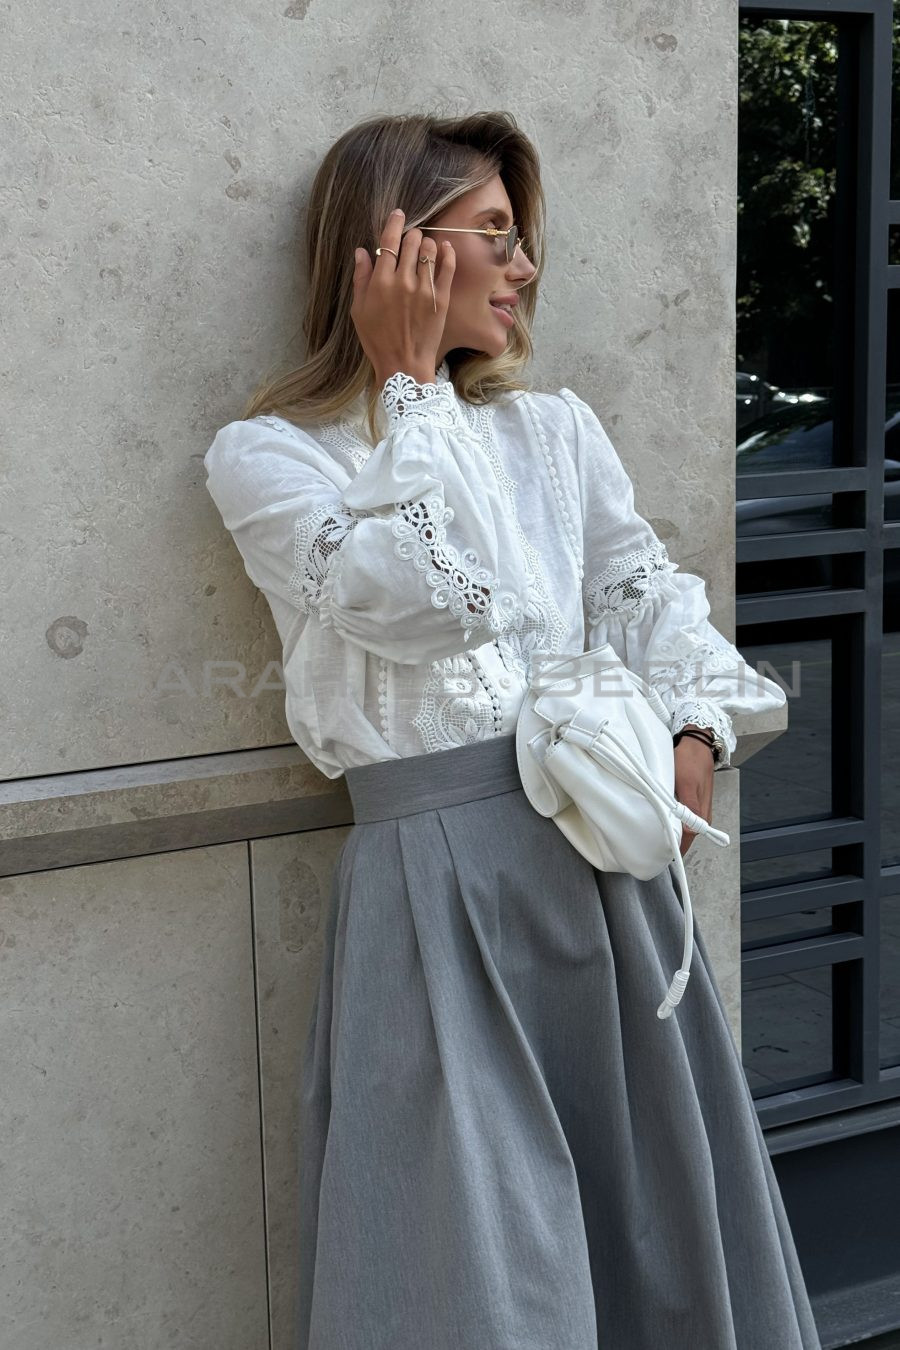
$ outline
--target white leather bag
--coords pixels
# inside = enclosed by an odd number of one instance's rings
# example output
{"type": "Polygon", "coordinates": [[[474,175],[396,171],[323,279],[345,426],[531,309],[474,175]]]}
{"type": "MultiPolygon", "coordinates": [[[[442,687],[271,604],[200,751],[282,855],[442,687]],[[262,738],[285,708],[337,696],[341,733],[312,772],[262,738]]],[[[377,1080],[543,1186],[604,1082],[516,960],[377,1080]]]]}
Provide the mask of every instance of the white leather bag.
{"type": "Polygon", "coordinates": [[[683,825],[723,846],[730,844],[730,835],[713,827],[674,797],[674,757],[670,713],[653,685],[627,668],[608,643],[588,652],[567,654],[538,649],[532,653],[531,678],[516,723],[516,748],[519,772],[528,800],[541,815],[552,818],[578,851],[598,870],[628,873],[640,879],[652,879],[672,862],[676,864],[684,906],[685,938],[683,959],[656,1014],[666,1019],[681,1000],[688,980],[693,944],[693,921],[688,885],[680,849],[683,825]]]}

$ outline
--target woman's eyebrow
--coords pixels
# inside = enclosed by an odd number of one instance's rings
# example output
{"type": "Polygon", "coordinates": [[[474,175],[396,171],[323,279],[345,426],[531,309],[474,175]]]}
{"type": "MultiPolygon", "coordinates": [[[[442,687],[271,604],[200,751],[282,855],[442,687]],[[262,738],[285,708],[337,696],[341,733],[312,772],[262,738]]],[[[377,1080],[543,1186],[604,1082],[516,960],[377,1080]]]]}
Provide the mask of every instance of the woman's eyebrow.
{"type": "Polygon", "coordinates": [[[504,208],[490,207],[479,212],[472,219],[479,220],[489,216],[494,216],[499,218],[507,224],[510,222],[510,217],[504,208]]]}

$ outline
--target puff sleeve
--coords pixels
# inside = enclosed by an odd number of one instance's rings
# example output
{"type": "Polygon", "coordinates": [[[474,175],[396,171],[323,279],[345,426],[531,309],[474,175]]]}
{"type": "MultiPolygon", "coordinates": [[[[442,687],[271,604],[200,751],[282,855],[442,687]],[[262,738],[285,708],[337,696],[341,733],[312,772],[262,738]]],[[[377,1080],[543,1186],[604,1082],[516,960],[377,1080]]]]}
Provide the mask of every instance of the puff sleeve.
{"type": "Polygon", "coordinates": [[[351,479],[311,434],[286,422],[281,430],[256,420],[231,422],[219,431],[204,458],[209,491],[242,556],[246,572],[256,586],[349,642],[398,663],[410,664],[457,655],[522,626],[531,576],[493,471],[461,412],[451,382],[422,384],[400,371],[385,383],[380,395],[387,415],[387,432],[356,476],[351,479]]]}
{"type": "Polygon", "coordinates": [[[568,388],[559,391],[571,411],[583,521],[584,563],[582,590],[587,650],[609,642],[620,660],[656,687],[672,715],[672,735],[688,724],[712,728],[722,753],[716,769],[728,766],[737,741],[731,724],[735,713],[782,706],[787,695],[780,685],[751,669],[737,649],[709,621],[710,608],[703,578],[680,570],[648,522],[635,510],[633,484],[593,409],[568,388]]]}

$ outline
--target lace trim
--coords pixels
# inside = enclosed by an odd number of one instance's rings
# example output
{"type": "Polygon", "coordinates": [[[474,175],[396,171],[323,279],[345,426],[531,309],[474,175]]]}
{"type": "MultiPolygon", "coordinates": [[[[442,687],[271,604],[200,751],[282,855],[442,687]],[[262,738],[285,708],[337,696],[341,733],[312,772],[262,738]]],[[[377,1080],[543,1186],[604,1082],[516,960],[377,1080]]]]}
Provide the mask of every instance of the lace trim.
{"type": "Polygon", "coordinates": [[[714,731],[716,742],[721,753],[721,757],[715,766],[716,770],[730,766],[731,754],[736,746],[736,738],[734,734],[730,715],[712,700],[699,698],[682,700],[674,709],[671,731],[673,736],[686,725],[691,724],[700,727],[709,727],[714,731]]]}
{"type": "Polygon", "coordinates": [[[529,681],[531,654],[536,647],[559,651],[569,631],[548,581],[540,554],[527,537],[520,521],[516,501],[519,483],[509,475],[494,443],[493,426],[495,407],[490,405],[473,406],[461,402],[461,413],[468,421],[471,434],[490,463],[496,479],[508,502],[509,515],[514,525],[527,568],[528,596],[522,624],[516,631],[502,635],[494,640],[504,665],[525,683],[529,681]]]}
{"type": "Polygon", "coordinates": [[[652,545],[612,558],[605,568],[588,582],[585,589],[585,599],[590,618],[593,622],[609,611],[635,610],[658,588],[663,575],[676,571],[679,565],[669,560],[665,545],[658,541],[652,545]]]}
{"type": "Polygon", "coordinates": [[[525,405],[549,475],[557,506],[573,555],[577,560],[579,582],[583,579],[584,572],[583,557],[583,548],[579,541],[579,534],[575,527],[561,483],[543,423],[531,397],[526,396],[525,405]]]}
{"type": "Polygon", "coordinates": [[[360,515],[350,512],[339,500],[319,508],[307,515],[296,520],[294,528],[294,569],[289,579],[288,587],[292,595],[305,613],[319,615],[322,588],[332,557],[340,548],[350,531],[359,523],[360,515]]]}
{"type": "Polygon", "coordinates": [[[688,631],[679,632],[671,639],[658,641],[654,647],[653,667],[647,676],[673,714],[672,735],[688,723],[713,727],[722,753],[716,768],[727,767],[736,744],[731,717],[716,701],[702,696],[702,691],[708,679],[717,674],[737,674],[744,662],[740,652],[708,623],[703,635],[688,631]]]}
{"type": "Polygon", "coordinates": [[[296,427],[285,419],[272,415],[259,414],[250,420],[261,423],[277,431],[283,431],[287,428],[296,431],[296,427]]]}
{"type": "Polygon", "coordinates": [[[462,654],[430,662],[430,672],[424,684],[419,709],[412,722],[418,729],[426,754],[491,738],[503,731],[503,714],[499,696],[473,656],[462,654]]]}
{"type": "Polygon", "coordinates": [[[387,690],[388,682],[388,663],[386,657],[380,656],[378,660],[378,700],[380,731],[385,743],[389,745],[388,696],[387,690]]]}
{"type": "Polygon", "coordinates": [[[432,588],[431,603],[435,608],[448,608],[465,629],[464,641],[468,642],[475,627],[484,627],[493,633],[505,632],[510,627],[520,627],[524,619],[523,606],[514,592],[500,590],[500,580],[483,567],[476,551],[470,548],[461,552],[446,542],[446,525],[453,519],[454,511],[443,503],[439,493],[425,500],[395,503],[397,516],[392,523],[392,532],[396,539],[393,552],[402,559],[410,560],[416,568],[424,573],[427,584],[432,588]]]}
{"type": "Polygon", "coordinates": [[[342,452],[349,460],[358,473],[364,467],[374,447],[364,443],[353,430],[349,421],[345,418],[339,418],[333,421],[320,424],[318,429],[323,441],[342,452]]]}
{"type": "Polygon", "coordinates": [[[381,399],[387,415],[389,430],[394,430],[398,425],[412,421],[465,431],[469,429],[460,415],[454,388],[451,381],[420,383],[406,373],[398,371],[387,380],[381,392],[381,399]]]}

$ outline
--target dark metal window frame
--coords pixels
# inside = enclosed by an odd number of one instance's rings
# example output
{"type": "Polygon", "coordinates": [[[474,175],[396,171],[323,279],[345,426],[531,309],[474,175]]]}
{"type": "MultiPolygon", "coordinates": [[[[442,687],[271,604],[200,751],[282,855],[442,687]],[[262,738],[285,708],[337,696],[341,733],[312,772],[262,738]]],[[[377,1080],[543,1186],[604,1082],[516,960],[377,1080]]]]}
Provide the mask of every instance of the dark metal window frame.
{"type": "Polygon", "coordinates": [[[838,189],[844,200],[837,219],[836,359],[848,374],[845,411],[850,441],[847,462],[821,470],[740,476],[735,484],[738,499],[834,492],[834,527],[794,534],[740,538],[735,549],[738,563],[821,555],[839,558],[841,585],[824,592],[785,592],[736,598],[736,643],[747,643],[750,626],[792,624],[801,619],[820,619],[848,641],[833,642],[832,695],[832,817],[825,820],[741,831],[742,858],[752,861],[822,849],[832,850],[834,877],[743,893],[742,913],[749,920],[832,906],[834,932],[752,949],[742,955],[742,976],[748,980],[823,966],[831,966],[833,1079],[804,1086],[797,1084],[755,1101],[760,1123],[767,1128],[815,1118],[821,1140],[837,1135],[845,1125],[834,1114],[866,1107],[882,1112],[894,1099],[900,1121],[900,1066],[879,1068],[880,898],[900,893],[900,867],[881,866],[881,679],[884,550],[900,547],[900,524],[884,524],[884,445],[888,290],[900,287],[900,265],[889,265],[889,226],[900,224],[900,201],[890,199],[890,143],[892,80],[892,0],[797,0],[785,5],[739,0],[741,17],[824,20],[838,25],[838,189]]]}

